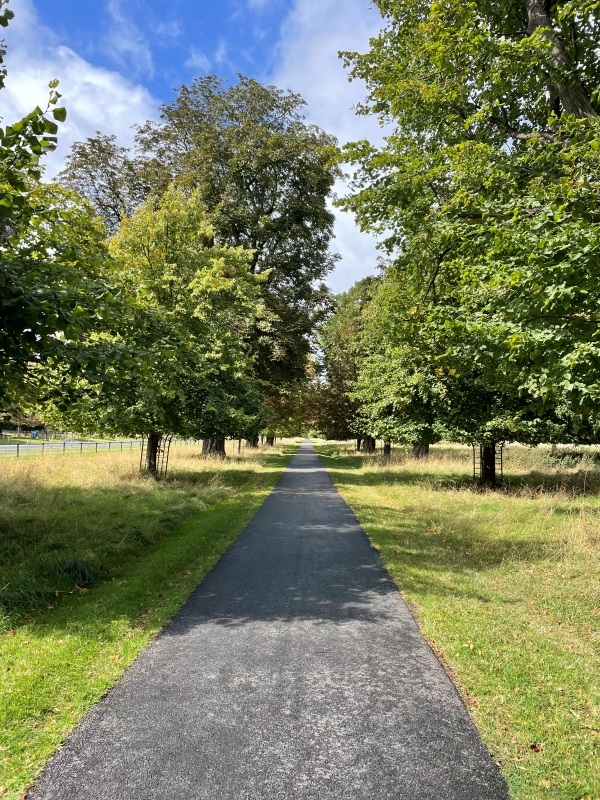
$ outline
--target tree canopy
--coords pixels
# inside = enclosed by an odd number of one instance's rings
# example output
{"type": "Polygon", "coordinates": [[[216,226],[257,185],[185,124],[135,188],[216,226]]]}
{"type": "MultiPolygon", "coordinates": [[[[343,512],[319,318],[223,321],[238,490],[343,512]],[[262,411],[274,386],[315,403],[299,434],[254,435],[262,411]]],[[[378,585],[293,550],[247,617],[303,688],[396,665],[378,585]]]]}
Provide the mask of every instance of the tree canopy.
{"type": "Polygon", "coordinates": [[[267,275],[260,292],[270,313],[270,324],[263,322],[252,331],[251,341],[259,357],[256,365],[262,378],[280,388],[304,375],[310,335],[326,293],[321,281],[333,267],[336,257],[329,252],[334,217],[327,204],[338,169],[335,163],[336,141],[318,128],[305,123],[302,114],[304,102],[298,95],[240,76],[237,83],[228,87],[215,75],[195,79],[189,86],[182,86],[173,102],[161,108],[161,120],[140,125],[136,139],[136,158],[101,133],[74,147],[60,180],[82,192],[113,228],[139,201],[139,191],[159,196],[173,180],[180,186],[197,189],[206,208],[217,242],[251,251],[250,272],[267,275]]]}
{"type": "Polygon", "coordinates": [[[212,435],[244,435],[260,412],[258,385],[250,368],[253,357],[243,339],[246,331],[263,307],[258,295],[261,277],[252,275],[247,267],[251,254],[242,248],[211,245],[213,237],[199,193],[169,187],[160,199],[150,198],[124,221],[110,245],[114,278],[129,298],[129,306],[118,330],[94,332],[86,341],[90,352],[99,351],[110,356],[85,374],[67,374],[61,361],[55,364],[54,380],[69,397],[68,405],[55,406],[49,411],[82,431],[101,430],[129,435],[145,433],[155,441],[163,433],[199,438],[212,435]]]}
{"type": "MultiPolygon", "coordinates": [[[[36,108],[22,119],[0,129],[0,352],[0,405],[18,404],[33,393],[40,370],[50,357],[59,357],[72,366],[78,356],[74,342],[78,336],[93,326],[115,305],[116,299],[103,273],[101,264],[106,255],[103,226],[96,221],[84,201],[67,191],[39,183],[42,172],[41,158],[56,147],[57,122],[65,121],[66,111],[58,103],[57,81],[51,81],[47,109],[36,108]]],[[[14,16],[4,0],[0,0],[0,25],[6,27],[14,16]]],[[[7,76],[3,63],[5,48],[0,44],[0,91],[4,88],[7,76]]]]}
{"type": "MultiPolygon", "coordinates": [[[[409,397],[412,387],[428,385],[434,415],[429,422],[468,440],[593,440],[598,430],[598,276],[600,109],[597,3],[514,0],[508,3],[404,0],[378,0],[384,26],[366,54],[344,54],[353,77],[365,79],[370,93],[361,113],[376,113],[392,127],[381,149],[360,141],[346,147],[345,158],[356,166],[352,194],[344,202],[365,229],[381,232],[393,261],[386,278],[386,333],[370,336],[383,349],[370,355],[372,372],[377,359],[395,363],[395,397],[409,397]]],[[[373,391],[372,411],[395,406],[383,402],[386,392],[373,391]]],[[[368,396],[369,380],[363,376],[362,395],[368,396]]]]}

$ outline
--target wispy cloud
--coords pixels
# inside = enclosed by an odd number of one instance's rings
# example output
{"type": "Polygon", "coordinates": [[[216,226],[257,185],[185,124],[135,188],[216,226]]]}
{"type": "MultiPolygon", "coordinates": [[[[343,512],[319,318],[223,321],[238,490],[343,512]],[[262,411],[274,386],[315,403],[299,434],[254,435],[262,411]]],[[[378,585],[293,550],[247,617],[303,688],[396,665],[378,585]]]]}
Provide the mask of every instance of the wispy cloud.
{"type": "Polygon", "coordinates": [[[191,69],[198,70],[207,73],[211,70],[211,62],[207,55],[192,46],[189,52],[189,56],[185,62],[185,66],[191,69]]]}
{"type": "Polygon", "coordinates": [[[223,39],[221,39],[217,50],[214,56],[214,60],[216,64],[221,65],[227,63],[228,57],[228,50],[226,41],[223,39]]]}
{"type": "Polygon", "coordinates": [[[117,64],[131,68],[136,77],[149,76],[154,75],[154,68],[151,50],[148,41],[132,19],[124,12],[122,0],[107,0],[106,6],[110,21],[109,29],[104,39],[105,45],[109,54],[117,64]]]}
{"type": "Polygon", "coordinates": [[[183,32],[182,24],[177,19],[167,20],[161,20],[151,24],[150,28],[152,32],[160,36],[171,39],[179,38],[183,32]]]}

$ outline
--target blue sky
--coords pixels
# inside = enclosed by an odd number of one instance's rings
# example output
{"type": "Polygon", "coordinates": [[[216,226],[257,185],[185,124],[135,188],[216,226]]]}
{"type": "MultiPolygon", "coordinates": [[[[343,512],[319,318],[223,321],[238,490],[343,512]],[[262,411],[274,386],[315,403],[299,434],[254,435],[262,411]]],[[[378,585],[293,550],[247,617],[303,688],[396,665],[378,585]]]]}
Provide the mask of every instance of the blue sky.
{"type": "Polygon", "coordinates": [[[41,22],[55,31],[63,43],[93,63],[109,69],[126,70],[131,77],[141,80],[154,96],[168,100],[173,89],[200,73],[217,72],[227,78],[234,78],[237,72],[262,78],[276,69],[278,58],[277,46],[281,29],[292,6],[287,0],[255,0],[249,3],[242,0],[205,0],[199,2],[180,0],[162,5],[146,0],[108,0],[104,3],[60,2],[56,0],[38,0],[35,4],[41,22]]]}
{"type": "MultiPolygon", "coordinates": [[[[132,143],[132,126],[158,114],[158,106],[173,99],[175,89],[199,75],[214,73],[233,81],[237,72],[300,93],[307,102],[306,119],[338,137],[341,142],[362,138],[380,139],[381,133],[376,120],[356,117],[352,107],[364,98],[364,86],[349,82],[337,52],[342,49],[365,51],[382,22],[370,0],[175,0],[161,4],[147,0],[10,0],[16,17],[6,31],[8,78],[0,112],[7,124],[45,101],[48,80],[58,77],[69,119],[60,129],[60,147],[48,162],[48,176],[57,173],[72,142],[101,131],[116,134],[123,145],[132,143]]],[[[334,248],[343,258],[328,282],[334,291],[345,290],[356,280],[375,271],[377,256],[372,238],[358,232],[350,215],[338,214],[334,248]]]]}

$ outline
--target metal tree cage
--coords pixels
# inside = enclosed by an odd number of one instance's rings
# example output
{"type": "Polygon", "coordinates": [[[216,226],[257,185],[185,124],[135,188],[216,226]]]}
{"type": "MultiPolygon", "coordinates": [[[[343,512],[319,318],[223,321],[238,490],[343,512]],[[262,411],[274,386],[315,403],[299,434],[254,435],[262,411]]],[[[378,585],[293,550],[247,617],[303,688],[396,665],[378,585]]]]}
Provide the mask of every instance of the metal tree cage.
{"type": "MultiPolygon", "coordinates": [[[[167,475],[169,454],[171,445],[172,435],[169,435],[159,438],[156,456],[156,469],[155,474],[156,478],[163,478],[167,475]]],[[[147,438],[143,438],[140,454],[140,472],[147,471],[146,463],[147,455],[147,438]]]]}
{"type": "MultiPolygon", "coordinates": [[[[472,444],[473,454],[473,479],[479,483],[480,485],[484,483],[484,470],[483,466],[484,444],[472,444]]],[[[495,483],[503,483],[503,455],[504,443],[494,444],[495,483]]]]}

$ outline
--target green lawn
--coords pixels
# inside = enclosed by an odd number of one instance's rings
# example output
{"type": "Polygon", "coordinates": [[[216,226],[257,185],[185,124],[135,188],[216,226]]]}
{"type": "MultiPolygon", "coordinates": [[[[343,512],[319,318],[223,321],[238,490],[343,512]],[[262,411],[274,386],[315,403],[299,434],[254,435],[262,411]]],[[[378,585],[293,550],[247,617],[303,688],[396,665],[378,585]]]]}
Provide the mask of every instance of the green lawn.
{"type": "Polygon", "coordinates": [[[135,458],[126,453],[97,455],[94,459],[76,456],[59,461],[4,462],[0,490],[0,593],[4,606],[4,632],[0,637],[0,798],[16,800],[35,778],[49,756],[83,715],[115,682],[140,651],[171,616],[253,516],[274,485],[295,449],[295,445],[262,454],[234,456],[225,462],[199,459],[191,449],[181,446],[173,452],[168,480],[160,483],[138,476],[135,458]]]}
{"type": "Polygon", "coordinates": [[[338,488],[359,519],[414,612],[425,635],[455,678],[467,705],[496,761],[500,764],[514,798],[521,800],[599,800],[600,784],[600,476],[595,471],[556,470],[534,452],[515,449],[507,453],[508,486],[498,491],[483,491],[471,484],[469,451],[459,448],[434,450],[431,458],[422,464],[400,456],[398,463],[386,464],[379,458],[358,457],[332,445],[317,447],[338,488]]]}

